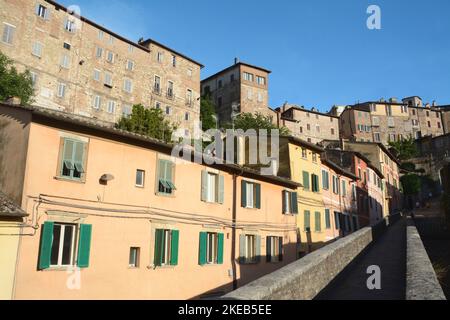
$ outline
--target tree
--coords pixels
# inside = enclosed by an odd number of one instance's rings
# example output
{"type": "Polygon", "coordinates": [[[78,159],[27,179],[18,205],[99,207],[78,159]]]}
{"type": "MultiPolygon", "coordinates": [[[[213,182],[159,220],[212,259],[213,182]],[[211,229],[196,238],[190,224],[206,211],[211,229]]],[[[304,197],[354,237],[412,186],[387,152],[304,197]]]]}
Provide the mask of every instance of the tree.
{"type": "Polygon", "coordinates": [[[406,160],[410,160],[410,159],[415,157],[418,155],[418,151],[415,142],[416,141],[412,138],[408,138],[410,139],[400,141],[392,142],[389,143],[390,147],[394,149],[397,154],[398,158],[403,161],[406,160]]]}
{"type": "Polygon", "coordinates": [[[31,74],[27,69],[24,73],[19,73],[13,65],[13,61],[6,56],[0,51],[0,101],[4,101],[13,96],[21,98],[21,103],[25,105],[32,102],[32,98],[34,94],[33,83],[31,76],[31,74]]]}
{"type": "MultiPolygon", "coordinates": [[[[265,116],[260,113],[253,114],[251,113],[242,113],[235,118],[234,123],[234,129],[241,129],[245,131],[250,129],[254,129],[258,132],[261,129],[267,129],[269,134],[271,130],[278,129],[280,130],[280,136],[285,136],[290,135],[289,129],[285,127],[278,128],[275,124],[272,123],[272,118],[269,116],[265,116]]],[[[227,127],[232,127],[232,125],[228,125],[227,127]]]]}
{"type": "Polygon", "coordinates": [[[131,115],[122,117],[116,125],[116,128],[154,138],[168,142],[171,140],[173,131],[177,128],[164,118],[164,115],[160,109],[153,108],[149,109],[140,104],[133,106],[131,115]]]}
{"type": "Polygon", "coordinates": [[[216,128],[215,107],[210,96],[211,95],[206,95],[201,98],[200,109],[200,119],[202,122],[202,130],[205,131],[216,128]]]}
{"type": "Polygon", "coordinates": [[[402,177],[401,178],[401,182],[403,187],[403,191],[406,196],[411,196],[416,195],[420,192],[421,188],[421,181],[420,176],[419,176],[415,174],[408,174],[402,177]]]}

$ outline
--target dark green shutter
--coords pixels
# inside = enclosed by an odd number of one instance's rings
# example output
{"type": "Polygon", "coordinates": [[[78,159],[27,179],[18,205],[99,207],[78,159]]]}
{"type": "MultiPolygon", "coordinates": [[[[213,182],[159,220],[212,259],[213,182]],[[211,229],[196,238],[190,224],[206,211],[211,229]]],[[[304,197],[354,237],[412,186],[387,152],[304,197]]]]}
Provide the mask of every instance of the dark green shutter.
{"type": "Polygon", "coordinates": [[[308,172],[304,171],[303,172],[303,186],[305,190],[309,190],[310,188],[310,177],[308,172]]]}
{"type": "Polygon", "coordinates": [[[218,235],[218,249],[217,260],[217,264],[223,264],[224,246],[224,234],[220,233],[218,235]]]}
{"type": "Polygon", "coordinates": [[[280,262],[283,261],[283,237],[279,237],[279,260],[280,262]]]}
{"type": "Polygon", "coordinates": [[[174,266],[178,265],[178,260],[179,240],[179,231],[177,230],[172,230],[171,233],[171,250],[170,265],[174,266]]]}
{"type": "Polygon", "coordinates": [[[292,211],[291,213],[294,214],[298,214],[298,194],[297,192],[293,192],[289,195],[291,195],[292,211]]]}
{"type": "Polygon", "coordinates": [[[288,192],[286,191],[282,191],[282,213],[284,214],[288,213],[288,211],[287,204],[288,204],[286,200],[287,200],[287,196],[288,192]]]}
{"type": "Polygon", "coordinates": [[[207,232],[200,232],[199,239],[199,265],[205,265],[207,262],[207,232]]]}
{"type": "Polygon", "coordinates": [[[329,209],[325,209],[325,219],[326,229],[330,229],[331,227],[331,222],[330,211],[329,209]]]}
{"type": "Polygon", "coordinates": [[[161,266],[162,264],[162,245],[164,241],[164,230],[160,229],[157,229],[155,232],[155,239],[154,258],[154,265],[157,266],[161,266]]]}
{"type": "Polygon", "coordinates": [[[246,188],[247,182],[243,180],[241,182],[241,206],[245,208],[247,205],[247,192],[246,188]]]}
{"type": "Polygon", "coordinates": [[[256,209],[261,209],[261,185],[259,184],[255,184],[255,205],[256,209]]]}
{"type": "Polygon", "coordinates": [[[50,267],[51,257],[51,251],[52,247],[53,237],[54,222],[46,222],[42,225],[41,234],[41,240],[39,260],[39,269],[42,270],[46,269],[50,267]]]}
{"type": "Polygon", "coordinates": [[[78,249],[78,257],[77,261],[78,263],[78,267],[82,268],[86,268],[89,267],[90,253],[91,240],[92,232],[92,225],[81,224],[80,227],[80,231],[78,249]]]}
{"type": "Polygon", "coordinates": [[[266,262],[271,262],[271,237],[267,236],[266,239],[266,262]]]}

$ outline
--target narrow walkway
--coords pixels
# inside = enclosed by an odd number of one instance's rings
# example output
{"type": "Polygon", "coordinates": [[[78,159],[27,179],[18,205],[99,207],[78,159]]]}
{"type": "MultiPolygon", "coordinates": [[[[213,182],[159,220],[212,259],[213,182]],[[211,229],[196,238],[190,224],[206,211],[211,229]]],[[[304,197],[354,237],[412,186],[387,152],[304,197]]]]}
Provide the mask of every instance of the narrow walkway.
{"type": "Polygon", "coordinates": [[[406,290],[406,219],[402,219],[387,229],[386,233],[381,236],[377,241],[368,248],[338,275],[334,281],[326,288],[322,292],[315,300],[405,300],[406,290]],[[367,287],[367,279],[371,276],[367,274],[367,268],[375,264],[381,268],[381,290],[369,290],[367,287]]]}

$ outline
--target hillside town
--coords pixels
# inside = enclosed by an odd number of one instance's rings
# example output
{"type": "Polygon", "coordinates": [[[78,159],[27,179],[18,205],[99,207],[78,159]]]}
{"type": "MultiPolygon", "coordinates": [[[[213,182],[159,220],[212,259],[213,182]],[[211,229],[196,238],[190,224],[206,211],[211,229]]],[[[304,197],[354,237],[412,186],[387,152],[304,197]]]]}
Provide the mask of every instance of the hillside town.
{"type": "MultiPolygon", "coordinates": [[[[424,101],[421,97],[381,98],[355,104],[313,107],[296,100],[272,107],[269,102],[271,70],[231,57],[229,66],[202,79],[202,63],[153,39],[129,40],[51,0],[0,0],[0,53],[11,60],[17,71],[29,74],[33,90],[32,98],[27,102],[18,94],[4,97],[0,109],[0,299],[126,299],[204,299],[222,296],[302,259],[319,250],[361,231],[428,206],[450,193],[450,106],[424,101]],[[259,168],[270,163],[251,163],[246,155],[249,137],[241,138],[233,150],[235,161],[195,161],[194,156],[178,158],[172,153],[177,141],[170,140],[172,133],[180,139],[190,137],[196,126],[205,122],[203,105],[206,101],[213,107],[211,129],[219,129],[222,139],[226,130],[237,130],[245,119],[263,118],[266,127],[254,127],[257,133],[262,129],[280,130],[278,155],[268,175],[259,168]],[[152,112],[162,117],[156,134],[138,119],[154,116],[152,112]],[[405,156],[405,146],[413,146],[417,152],[405,156]],[[421,181],[420,187],[413,190],[411,181],[421,181]]],[[[204,157],[224,159],[216,149],[204,157]]]]}

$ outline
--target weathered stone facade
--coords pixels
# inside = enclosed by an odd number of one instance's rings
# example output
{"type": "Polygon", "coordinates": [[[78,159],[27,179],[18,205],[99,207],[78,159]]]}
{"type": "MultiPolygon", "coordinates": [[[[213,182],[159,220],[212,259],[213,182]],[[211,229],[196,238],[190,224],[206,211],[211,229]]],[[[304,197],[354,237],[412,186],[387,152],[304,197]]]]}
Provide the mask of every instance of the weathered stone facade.
{"type": "Polygon", "coordinates": [[[441,110],[441,114],[444,131],[445,134],[450,133],[450,105],[445,105],[447,106],[440,106],[439,109],[441,110]]]}
{"type": "Polygon", "coordinates": [[[209,94],[214,102],[219,122],[223,124],[232,122],[233,106],[235,109],[234,114],[243,113],[250,113],[254,114],[258,113],[275,118],[275,112],[269,106],[268,82],[271,71],[259,67],[236,61],[235,64],[203,80],[201,84],[202,90],[202,95],[209,94]]]}
{"type": "Polygon", "coordinates": [[[339,139],[339,117],[321,113],[315,110],[308,110],[295,105],[285,104],[283,106],[277,109],[279,116],[279,126],[285,126],[290,130],[292,135],[311,143],[318,143],[324,140],[335,140],[339,139]]]}
{"type": "Polygon", "coordinates": [[[203,65],[152,40],[137,43],[126,39],[77,14],[70,14],[72,8],[67,9],[53,1],[43,0],[0,0],[0,26],[3,36],[0,42],[0,50],[14,60],[19,70],[28,69],[32,72],[35,83],[36,93],[34,104],[44,107],[86,116],[109,122],[116,122],[124,114],[130,114],[132,105],[140,103],[147,107],[157,107],[162,109],[171,122],[178,124],[180,128],[192,129],[194,121],[199,119],[200,71],[203,65]]]}

